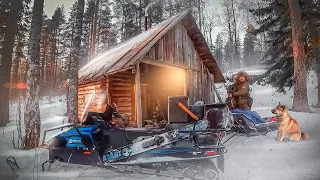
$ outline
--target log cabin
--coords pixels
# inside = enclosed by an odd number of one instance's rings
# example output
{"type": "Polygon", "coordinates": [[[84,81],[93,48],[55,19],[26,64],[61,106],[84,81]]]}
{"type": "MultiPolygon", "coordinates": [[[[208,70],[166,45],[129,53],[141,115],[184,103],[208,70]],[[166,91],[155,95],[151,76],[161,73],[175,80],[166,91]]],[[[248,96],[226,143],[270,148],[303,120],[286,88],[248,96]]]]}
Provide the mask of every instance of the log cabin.
{"type": "Polygon", "coordinates": [[[160,105],[164,117],[168,117],[168,97],[176,95],[184,95],[189,97],[190,104],[194,103],[199,100],[209,103],[213,103],[215,98],[210,78],[216,83],[226,82],[207,44],[205,39],[197,26],[195,19],[189,11],[185,11],[169,19],[115,47],[108,50],[104,53],[93,59],[79,70],[78,103],[79,110],[78,115],[80,116],[92,93],[96,92],[96,97],[90,111],[99,112],[103,112],[107,104],[115,103],[118,107],[119,112],[126,114],[129,120],[129,126],[134,127],[144,127],[144,120],[152,119],[156,107],[160,105]]]}

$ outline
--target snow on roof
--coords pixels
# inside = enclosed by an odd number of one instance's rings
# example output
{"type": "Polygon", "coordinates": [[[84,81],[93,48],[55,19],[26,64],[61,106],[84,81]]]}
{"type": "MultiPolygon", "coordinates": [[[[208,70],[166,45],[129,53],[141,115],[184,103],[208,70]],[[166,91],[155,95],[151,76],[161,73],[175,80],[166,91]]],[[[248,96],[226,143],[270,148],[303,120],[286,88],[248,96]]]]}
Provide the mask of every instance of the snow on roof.
{"type": "Polygon", "coordinates": [[[79,81],[83,81],[97,78],[105,74],[110,74],[118,70],[128,68],[138,62],[132,62],[130,58],[124,59],[125,56],[132,55],[136,54],[141,49],[140,44],[147,45],[152,39],[152,37],[156,36],[162,30],[168,26],[172,21],[183,18],[187,14],[184,12],[171,18],[146,31],[146,32],[142,33],[119,45],[111,49],[87,63],[85,66],[80,69],[79,74],[79,81]],[[123,62],[120,61],[123,60],[123,62]]]}
{"type": "MultiPolygon", "coordinates": [[[[134,67],[135,64],[139,63],[140,59],[148,52],[157,41],[173,27],[190,13],[190,11],[185,11],[167,20],[148,30],[115,47],[107,51],[101,55],[95,58],[89,62],[83,67],[79,71],[79,83],[83,83],[93,81],[100,77],[104,75],[109,75],[117,72],[126,70],[134,67]]],[[[211,73],[215,73],[214,75],[215,81],[224,81],[223,76],[214,59],[208,47],[210,54],[206,53],[201,53],[207,56],[206,57],[204,63],[208,68],[211,73]]],[[[202,38],[201,32],[196,31],[197,36],[200,32],[202,38]]],[[[191,24],[196,22],[194,20],[191,24]]],[[[194,29],[192,29],[194,34],[194,29]]],[[[197,40],[201,38],[195,39],[197,40]]]]}

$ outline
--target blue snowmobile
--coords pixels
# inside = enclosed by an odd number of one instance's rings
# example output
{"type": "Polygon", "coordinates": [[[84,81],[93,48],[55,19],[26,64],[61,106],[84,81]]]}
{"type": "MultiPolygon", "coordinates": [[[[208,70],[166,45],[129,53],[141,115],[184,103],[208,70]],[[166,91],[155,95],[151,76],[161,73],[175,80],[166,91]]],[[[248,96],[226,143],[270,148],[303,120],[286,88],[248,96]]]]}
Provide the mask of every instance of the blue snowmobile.
{"type": "Polygon", "coordinates": [[[49,159],[42,164],[43,170],[46,163],[49,163],[48,170],[56,160],[67,163],[98,166],[104,167],[122,173],[139,173],[150,174],[150,170],[155,170],[151,174],[181,178],[216,180],[219,176],[219,171],[224,172],[224,155],[227,151],[222,141],[230,121],[230,115],[226,105],[222,103],[206,105],[200,102],[192,106],[188,105],[187,101],[181,101],[179,100],[189,98],[185,96],[181,97],[169,97],[169,122],[164,129],[126,128],[118,128],[111,122],[112,116],[119,116],[117,109],[109,105],[104,113],[90,112],[84,122],[79,126],[69,124],[49,129],[44,132],[43,143],[43,147],[49,149],[49,159]],[[45,140],[47,132],[65,128],[70,128],[51,138],[45,140]],[[167,174],[173,171],[175,174],[167,174]],[[149,170],[145,173],[145,169],[149,170]]]}

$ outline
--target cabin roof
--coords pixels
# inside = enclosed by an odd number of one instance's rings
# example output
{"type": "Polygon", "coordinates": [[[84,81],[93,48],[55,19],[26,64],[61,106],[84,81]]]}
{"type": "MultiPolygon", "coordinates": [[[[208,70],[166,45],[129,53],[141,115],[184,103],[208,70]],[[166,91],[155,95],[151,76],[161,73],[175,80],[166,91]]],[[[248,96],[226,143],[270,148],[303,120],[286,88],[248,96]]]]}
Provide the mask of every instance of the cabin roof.
{"type": "Polygon", "coordinates": [[[225,80],[202,34],[196,24],[196,22],[192,15],[189,11],[185,11],[169,19],[164,21],[156,26],[142,33],[115,47],[110,49],[104,53],[93,59],[80,69],[78,75],[79,79],[79,83],[83,83],[97,80],[98,78],[118,72],[133,68],[157,42],[164,35],[177,24],[181,22],[186,29],[189,36],[193,42],[198,53],[203,63],[214,76],[214,83],[220,83],[225,82],[225,80]]]}

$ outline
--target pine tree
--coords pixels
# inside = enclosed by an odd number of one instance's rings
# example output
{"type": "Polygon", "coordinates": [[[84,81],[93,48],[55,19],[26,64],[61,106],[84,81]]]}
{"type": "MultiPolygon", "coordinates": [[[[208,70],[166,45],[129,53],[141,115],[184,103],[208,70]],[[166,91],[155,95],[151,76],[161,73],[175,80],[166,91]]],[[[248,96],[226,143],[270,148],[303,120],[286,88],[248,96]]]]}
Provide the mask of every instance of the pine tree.
{"type": "MultiPolygon", "coordinates": [[[[7,21],[10,8],[9,0],[0,0],[0,54],[2,54],[3,44],[4,39],[5,35],[5,31],[6,23],[7,21]]],[[[1,59],[2,59],[0,55],[0,66],[1,64],[1,59]]]]}
{"type": "Polygon", "coordinates": [[[98,46],[98,53],[104,52],[105,51],[110,47],[114,46],[117,42],[116,38],[117,34],[115,27],[114,29],[113,26],[112,22],[113,16],[112,18],[110,6],[112,4],[108,1],[110,0],[102,0],[101,3],[100,13],[99,26],[98,30],[99,29],[98,33],[99,37],[98,46]]]}
{"type": "Polygon", "coordinates": [[[320,54],[320,18],[319,20],[320,14],[320,1],[318,0],[316,1],[303,1],[300,5],[302,10],[302,14],[306,17],[302,19],[303,21],[304,27],[303,31],[306,32],[306,44],[307,44],[305,49],[308,59],[308,61],[312,63],[312,69],[314,69],[317,74],[318,82],[318,102],[317,107],[320,107],[320,54]]]}
{"type": "Polygon", "coordinates": [[[224,48],[224,67],[229,70],[232,69],[233,69],[233,64],[232,60],[233,52],[233,47],[231,43],[230,45],[230,41],[227,41],[224,48]]]}
{"type": "Polygon", "coordinates": [[[224,59],[223,58],[223,41],[220,33],[219,33],[216,38],[214,50],[214,56],[216,60],[217,61],[219,66],[221,69],[225,69],[224,63],[225,64],[224,62],[223,64],[224,59]]]}
{"type": "MultiPolygon", "coordinates": [[[[19,12],[18,25],[15,38],[14,50],[12,67],[11,72],[11,85],[15,85],[20,82],[26,83],[26,73],[21,71],[23,68],[23,64],[21,63],[26,60],[26,56],[24,52],[26,45],[28,37],[27,36],[30,25],[30,0],[24,0],[23,3],[23,8],[21,8],[19,12]]],[[[11,89],[10,90],[10,99],[13,100],[17,99],[19,96],[19,92],[22,92],[24,95],[25,91],[24,90],[18,89],[15,87],[11,89]]]]}
{"type": "Polygon", "coordinates": [[[52,97],[57,85],[57,80],[59,76],[59,67],[61,56],[63,53],[63,49],[59,47],[62,44],[61,35],[62,28],[65,22],[64,17],[64,13],[62,8],[58,6],[55,10],[53,15],[51,19],[46,22],[50,23],[48,24],[49,38],[49,59],[47,59],[47,70],[46,68],[47,74],[46,72],[47,78],[47,83],[48,81],[47,87],[50,87],[48,92],[49,92],[49,102],[51,102],[51,97],[52,97]]]}
{"type": "Polygon", "coordinates": [[[79,66],[81,67],[83,66],[89,61],[90,57],[90,46],[93,23],[94,14],[95,4],[95,0],[88,0],[86,6],[86,10],[85,10],[82,28],[83,29],[82,38],[81,53],[80,57],[81,57],[79,66]]]}
{"type": "Polygon", "coordinates": [[[6,23],[5,34],[3,42],[1,61],[0,70],[0,95],[1,99],[0,106],[0,126],[4,126],[5,124],[9,122],[9,94],[10,80],[10,76],[12,61],[12,57],[14,45],[14,41],[16,33],[17,25],[18,27],[19,12],[23,5],[23,1],[21,0],[17,0],[12,2],[11,1],[10,11],[6,23]]]}
{"type": "Polygon", "coordinates": [[[246,67],[250,66],[254,66],[257,65],[255,50],[255,35],[252,33],[254,29],[254,27],[250,24],[246,33],[244,40],[243,57],[243,62],[246,67]]]}
{"type": "Polygon", "coordinates": [[[269,48],[267,50],[264,56],[263,62],[268,68],[266,72],[262,75],[258,82],[260,84],[264,85],[269,84],[277,88],[277,91],[284,93],[286,92],[285,87],[291,87],[294,85],[293,70],[293,60],[291,44],[290,17],[289,19],[288,5],[286,0],[276,1],[278,0],[271,0],[268,6],[254,11],[254,15],[258,15],[262,16],[261,22],[263,22],[257,30],[255,30],[255,33],[260,33],[266,31],[268,36],[268,40],[266,42],[269,48]]]}
{"type": "Polygon", "coordinates": [[[78,0],[77,7],[76,19],[75,26],[75,30],[73,39],[71,55],[70,64],[70,72],[69,95],[68,100],[69,98],[69,117],[71,122],[75,124],[79,123],[78,122],[78,75],[80,55],[81,42],[82,30],[82,25],[84,13],[84,0],[78,0]]]}
{"type": "Polygon", "coordinates": [[[39,90],[40,88],[39,83],[40,73],[39,69],[40,57],[40,37],[42,22],[43,12],[44,0],[34,0],[34,3],[32,17],[30,37],[29,46],[29,53],[30,57],[29,62],[29,67],[27,77],[27,93],[24,118],[25,122],[25,134],[24,149],[31,149],[39,146],[39,142],[40,134],[40,127],[41,123],[40,119],[39,96],[39,90]]]}
{"type": "Polygon", "coordinates": [[[307,81],[307,70],[306,66],[307,62],[306,61],[304,45],[302,28],[303,28],[302,20],[301,8],[298,0],[288,0],[291,24],[292,36],[292,44],[294,60],[294,78],[295,82],[293,104],[292,109],[296,111],[305,112],[310,112],[310,108],[308,103],[307,86],[306,79],[307,81]]]}
{"type": "MultiPolygon", "coordinates": [[[[122,13],[123,17],[122,22],[123,29],[122,40],[123,41],[127,40],[137,35],[137,28],[138,30],[137,24],[135,24],[136,11],[134,10],[137,8],[135,4],[130,0],[128,1],[124,1],[122,5],[122,13]],[[133,12],[135,13],[132,13],[133,12]]],[[[151,20],[150,22],[152,22],[151,20]]]]}
{"type": "MultiPolygon", "coordinates": [[[[267,6],[254,10],[253,13],[256,16],[260,16],[260,27],[254,30],[254,34],[266,32],[267,36],[267,40],[266,43],[268,48],[263,58],[263,64],[268,67],[267,71],[260,77],[258,83],[264,85],[269,84],[276,88],[278,92],[286,93],[286,88],[291,88],[294,84],[294,68],[293,61],[294,63],[292,45],[292,40],[288,2],[287,0],[268,0],[267,6]]],[[[303,38],[306,42],[304,42],[306,49],[307,41],[309,32],[307,24],[303,20],[303,27],[307,28],[303,32],[303,38]]],[[[311,51],[307,53],[307,68],[310,69],[312,60],[310,55],[311,51]]],[[[318,16],[312,15],[313,16],[308,16],[305,11],[302,11],[302,20],[309,19],[312,17],[316,18],[318,16]]],[[[301,0],[300,4],[303,10],[305,7],[301,0]]],[[[306,9],[314,9],[310,7],[306,9]]]]}

